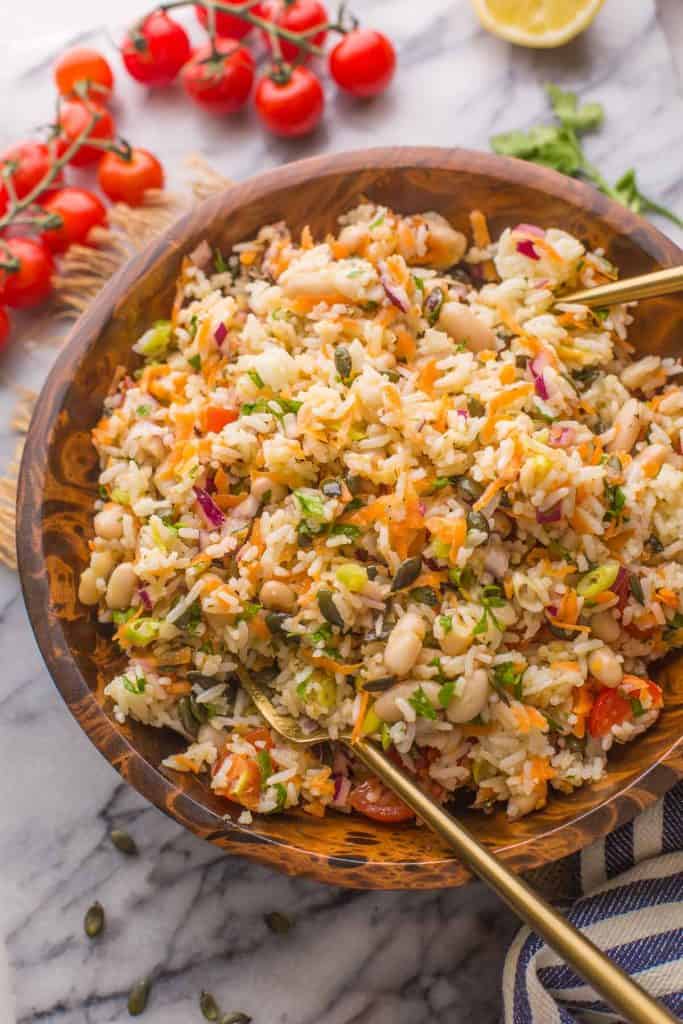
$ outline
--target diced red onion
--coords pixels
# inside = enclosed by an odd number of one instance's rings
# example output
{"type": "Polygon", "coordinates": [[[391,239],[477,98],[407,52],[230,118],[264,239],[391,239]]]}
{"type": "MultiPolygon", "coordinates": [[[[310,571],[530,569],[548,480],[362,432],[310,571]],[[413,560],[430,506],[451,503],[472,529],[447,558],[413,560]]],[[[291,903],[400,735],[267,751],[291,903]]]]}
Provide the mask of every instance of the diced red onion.
{"type": "Polygon", "coordinates": [[[558,610],[557,606],[553,605],[549,605],[546,609],[547,612],[554,617],[556,617],[558,610]]]}
{"type": "Polygon", "coordinates": [[[351,781],[347,776],[335,775],[334,780],[335,788],[334,793],[334,797],[331,803],[337,808],[346,807],[351,790],[351,781]]]}
{"type": "Polygon", "coordinates": [[[520,223],[512,230],[516,233],[521,233],[529,235],[533,237],[544,238],[546,233],[541,228],[536,225],[525,223],[520,223]]]}
{"type": "Polygon", "coordinates": [[[153,603],[149,595],[148,591],[144,588],[140,588],[138,592],[141,602],[147,612],[153,610],[153,603]]]}
{"type": "Polygon", "coordinates": [[[543,369],[546,364],[542,354],[530,361],[529,367],[534,383],[536,394],[544,401],[548,400],[549,396],[546,384],[543,375],[543,369]]]}
{"type": "Polygon", "coordinates": [[[212,494],[216,492],[215,475],[214,471],[209,471],[206,478],[205,489],[208,494],[212,494]]]}
{"type": "Polygon", "coordinates": [[[207,520],[215,527],[221,527],[225,521],[225,517],[223,513],[213,500],[208,492],[203,488],[194,485],[193,489],[199,505],[207,520]]]}
{"type": "Polygon", "coordinates": [[[562,426],[552,425],[549,438],[549,444],[554,447],[559,447],[563,448],[568,447],[574,443],[575,439],[575,428],[568,426],[562,426]]]}
{"type": "Polygon", "coordinates": [[[468,411],[463,409],[458,409],[457,411],[457,415],[465,419],[468,419],[469,415],[468,411]]]}
{"type": "Polygon", "coordinates": [[[336,745],[334,752],[332,771],[335,776],[348,774],[350,763],[349,759],[342,748],[336,745]]]}
{"type": "Polygon", "coordinates": [[[221,346],[226,337],[228,333],[226,325],[222,322],[220,322],[214,331],[214,339],[219,347],[221,346]]]}
{"type": "Polygon", "coordinates": [[[536,520],[538,524],[546,524],[558,522],[562,516],[562,502],[558,501],[555,505],[548,509],[544,510],[536,509],[536,520]]]}
{"type": "Polygon", "coordinates": [[[619,597],[618,606],[619,610],[623,610],[628,601],[630,590],[630,573],[625,567],[620,566],[616,579],[609,589],[619,597]]]}
{"type": "Polygon", "coordinates": [[[539,261],[540,257],[537,252],[531,240],[526,239],[516,242],[516,251],[528,258],[535,261],[539,261]]]}
{"type": "Polygon", "coordinates": [[[395,283],[390,276],[388,272],[385,264],[380,264],[380,279],[386,295],[391,303],[405,313],[409,311],[410,305],[409,299],[406,291],[404,287],[395,283]]]}
{"type": "Polygon", "coordinates": [[[427,506],[424,502],[420,501],[419,503],[418,501],[418,510],[421,515],[424,516],[427,510],[427,506]]]}

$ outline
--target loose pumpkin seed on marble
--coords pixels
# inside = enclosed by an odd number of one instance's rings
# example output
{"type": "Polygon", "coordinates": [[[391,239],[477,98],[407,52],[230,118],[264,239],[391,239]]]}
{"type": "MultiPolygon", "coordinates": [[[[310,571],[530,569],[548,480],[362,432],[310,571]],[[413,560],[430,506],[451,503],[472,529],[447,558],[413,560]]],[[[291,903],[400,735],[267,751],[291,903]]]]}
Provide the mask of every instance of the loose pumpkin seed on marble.
{"type": "Polygon", "coordinates": [[[100,935],[103,930],[105,922],[105,916],[103,906],[97,901],[89,907],[84,916],[84,930],[89,939],[93,939],[100,935]]]}
{"type": "Polygon", "coordinates": [[[290,931],[293,926],[293,920],[286,915],[278,911],[274,911],[264,915],[264,920],[268,928],[276,934],[285,934],[290,931]]]}
{"type": "Polygon", "coordinates": [[[227,1014],[222,1017],[219,1024],[249,1024],[254,1019],[247,1014],[240,1011],[235,1011],[227,1014]]]}
{"type": "Polygon", "coordinates": [[[394,593],[411,585],[419,577],[422,567],[422,560],[420,556],[416,556],[408,559],[400,564],[392,581],[390,591],[394,593]]]}
{"type": "Polygon", "coordinates": [[[150,979],[146,978],[137,981],[130,991],[127,1004],[129,1015],[134,1016],[141,1015],[146,1008],[151,986],[150,979]]]}
{"type": "Polygon", "coordinates": [[[207,991],[202,991],[200,997],[199,1003],[202,1014],[207,1021],[213,1022],[218,1020],[220,1012],[216,1001],[213,995],[207,991]]]}
{"type": "Polygon", "coordinates": [[[110,833],[110,839],[113,845],[121,852],[129,856],[134,856],[138,855],[139,851],[136,843],[132,836],[126,831],[122,829],[112,829],[110,833]]]}

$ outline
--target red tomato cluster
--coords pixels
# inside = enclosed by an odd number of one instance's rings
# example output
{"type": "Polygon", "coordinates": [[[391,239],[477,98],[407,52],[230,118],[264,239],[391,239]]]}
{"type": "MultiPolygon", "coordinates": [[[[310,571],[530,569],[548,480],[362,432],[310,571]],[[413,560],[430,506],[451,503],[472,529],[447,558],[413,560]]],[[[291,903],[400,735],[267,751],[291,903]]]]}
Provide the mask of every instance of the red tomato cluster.
{"type": "Polygon", "coordinates": [[[107,222],[106,206],[94,190],[69,185],[65,178],[66,167],[96,168],[98,186],[108,199],[139,206],[147,190],[162,187],[164,179],[161,163],[148,151],[115,142],[116,124],[106,104],[114,88],[114,75],[104,56],[89,48],[75,48],[65,53],[55,64],[54,75],[60,98],[57,117],[49,143],[31,140],[13,145],[0,155],[0,349],[7,342],[11,326],[6,307],[27,310],[48,298],[55,269],[54,256],[65,252],[72,244],[86,244],[92,229],[107,222]],[[87,140],[81,137],[88,128],[87,140]]]}
{"type": "Polygon", "coordinates": [[[124,64],[134,79],[149,87],[166,86],[179,75],[186,93],[197,104],[215,115],[231,114],[246,106],[254,84],[256,62],[243,41],[255,26],[270,53],[271,67],[257,82],[254,94],[255,107],[262,122],[274,134],[293,137],[306,134],[314,129],[322,117],[325,100],[319,74],[305,65],[311,55],[305,44],[322,47],[330,30],[344,33],[328,55],[329,74],[341,90],[365,99],[381,93],[389,84],[395,71],[396,55],[390,40],[380,32],[353,26],[348,30],[330,23],[326,9],[321,0],[263,0],[248,7],[240,0],[222,0],[223,6],[235,7],[235,13],[203,4],[195,4],[197,19],[210,34],[210,40],[192,53],[189,38],[184,28],[165,11],[155,11],[144,18],[126,34],[121,50],[124,64]]]}

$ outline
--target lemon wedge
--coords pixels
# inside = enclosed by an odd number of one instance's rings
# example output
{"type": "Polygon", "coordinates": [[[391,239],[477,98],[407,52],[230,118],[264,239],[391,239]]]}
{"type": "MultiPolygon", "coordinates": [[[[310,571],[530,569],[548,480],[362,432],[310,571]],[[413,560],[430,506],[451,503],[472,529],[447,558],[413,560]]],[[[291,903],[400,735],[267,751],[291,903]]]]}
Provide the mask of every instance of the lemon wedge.
{"type": "Polygon", "coordinates": [[[502,39],[522,46],[542,48],[552,48],[567,43],[590,25],[605,0],[472,0],[476,12],[485,28],[502,39]]]}

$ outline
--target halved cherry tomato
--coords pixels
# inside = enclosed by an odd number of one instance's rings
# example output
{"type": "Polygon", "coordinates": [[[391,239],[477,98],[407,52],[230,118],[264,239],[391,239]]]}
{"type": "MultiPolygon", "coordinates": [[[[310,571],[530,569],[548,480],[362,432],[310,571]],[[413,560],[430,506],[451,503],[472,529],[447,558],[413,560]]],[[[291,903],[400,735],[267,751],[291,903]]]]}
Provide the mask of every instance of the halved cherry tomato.
{"type": "Polygon", "coordinates": [[[262,77],[256,89],[255,103],[258,114],[268,129],[275,134],[285,137],[294,137],[306,134],[314,129],[322,116],[324,105],[324,94],[319,79],[307,67],[294,67],[286,81],[281,81],[269,76],[262,77]]]}
{"type": "Polygon", "coordinates": [[[258,749],[265,749],[269,750],[273,748],[274,744],[272,737],[268,729],[264,727],[259,727],[245,734],[244,739],[253,745],[258,745],[258,749]]]}
{"type": "Polygon", "coordinates": [[[153,87],[164,86],[170,84],[191,55],[190,41],[185,29],[163,11],[155,11],[147,16],[142,23],[132,27],[120,48],[125,66],[131,76],[141,83],[153,87]]]}
{"type": "Polygon", "coordinates": [[[106,101],[112,92],[114,78],[110,65],[103,55],[90,47],[75,47],[65,52],[54,65],[54,77],[58,92],[66,98],[75,94],[106,101]]]}
{"type": "MultiPolygon", "coordinates": [[[[43,142],[25,141],[11,146],[0,155],[0,170],[8,166],[12,166],[12,183],[18,198],[23,198],[36,187],[48,172],[50,165],[50,156],[48,148],[43,142]]],[[[6,192],[4,184],[2,188],[6,203],[6,192]]]]}
{"type": "Polygon", "coordinates": [[[243,107],[249,96],[254,81],[254,59],[249,51],[232,39],[215,38],[213,50],[210,42],[199,48],[191,59],[182,69],[181,78],[186,92],[195,103],[214,114],[227,114],[236,112],[243,107]]]}
{"type": "MultiPolygon", "coordinates": [[[[89,134],[88,139],[106,141],[113,139],[115,132],[115,122],[110,112],[102,105],[93,101],[68,100],[61,105],[58,119],[59,139],[63,151],[75,141],[87,128],[95,114],[99,117],[89,134]]],[[[100,160],[103,150],[85,143],[71,158],[69,163],[75,166],[87,166],[100,160]]]]}
{"type": "MultiPolygon", "coordinates": [[[[243,38],[252,28],[250,23],[239,17],[224,11],[215,10],[215,29],[218,36],[229,37],[237,40],[243,38]]],[[[197,18],[201,25],[208,30],[209,26],[209,13],[207,8],[197,4],[195,8],[197,18]]],[[[244,0],[224,0],[228,5],[235,6],[241,4],[244,0]]],[[[254,14],[261,13],[255,8],[250,8],[254,14]]]]}
{"type": "Polygon", "coordinates": [[[105,153],[98,167],[98,183],[103,192],[114,202],[124,202],[131,206],[138,206],[144,201],[146,190],[163,188],[164,175],[162,166],[156,157],[147,150],[136,147],[130,150],[130,158],[127,159],[114,152],[105,153]]]}
{"type": "Polygon", "coordinates": [[[620,724],[632,717],[632,709],[630,703],[619,693],[618,689],[604,688],[599,693],[594,703],[589,716],[589,731],[592,737],[600,738],[608,734],[613,725],[620,724]]]}
{"type": "Polygon", "coordinates": [[[54,269],[54,262],[48,247],[41,240],[17,237],[4,240],[0,246],[0,265],[18,263],[17,269],[0,269],[0,303],[15,308],[28,308],[36,305],[48,297],[52,287],[51,280],[54,269]]]}
{"type": "Polygon", "coordinates": [[[260,768],[255,760],[239,754],[231,754],[232,762],[227,774],[225,785],[216,790],[220,795],[228,798],[252,810],[256,808],[260,799],[262,778],[260,768]]]}
{"type": "Polygon", "coordinates": [[[356,811],[373,820],[389,823],[396,823],[410,820],[415,817],[414,812],[390,790],[385,787],[376,779],[368,779],[352,789],[349,799],[350,804],[356,811]]]}
{"type": "Polygon", "coordinates": [[[238,410],[214,406],[209,406],[204,411],[204,417],[205,431],[208,433],[217,433],[227,424],[235,421],[239,415],[238,410]]]}
{"type": "Polygon", "coordinates": [[[0,306],[0,352],[4,349],[9,339],[11,324],[7,311],[4,307],[0,306]]]}
{"type": "Polygon", "coordinates": [[[105,206],[95,194],[84,189],[69,187],[53,191],[41,205],[46,212],[59,215],[63,222],[61,227],[43,231],[42,238],[54,253],[62,252],[75,243],[85,243],[92,228],[105,223],[107,218],[105,206]]]}
{"type": "MultiPolygon", "coordinates": [[[[266,0],[260,5],[259,16],[285,29],[295,32],[309,32],[317,26],[324,26],[328,20],[327,12],[320,0],[266,0]]],[[[307,60],[310,54],[289,40],[280,37],[280,47],[283,59],[288,62],[307,60]]],[[[317,46],[321,46],[326,38],[326,32],[324,28],[312,35],[307,35],[307,40],[317,46]]],[[[272,48],[272,38],[265,29],[262,34],[267,45],[272,48]]]]}

